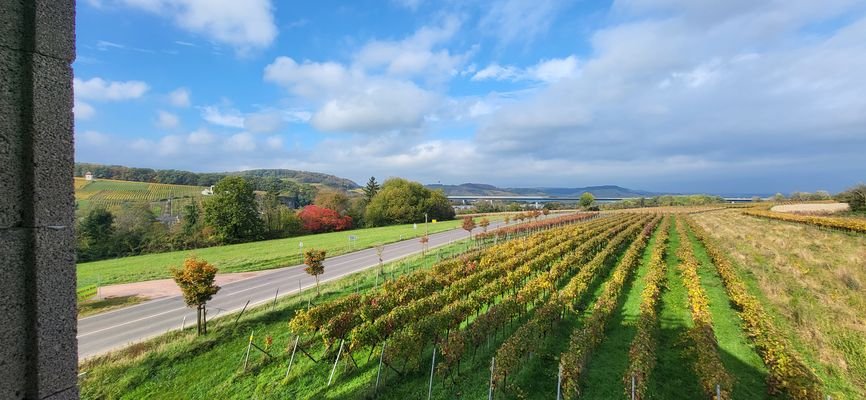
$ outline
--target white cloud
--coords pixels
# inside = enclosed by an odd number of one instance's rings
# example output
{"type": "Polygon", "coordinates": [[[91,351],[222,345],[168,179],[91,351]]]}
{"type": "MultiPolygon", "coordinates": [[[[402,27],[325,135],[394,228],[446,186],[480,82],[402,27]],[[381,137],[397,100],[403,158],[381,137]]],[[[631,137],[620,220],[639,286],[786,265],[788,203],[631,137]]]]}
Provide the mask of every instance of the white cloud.
{"type": "Polygon", "coordinates": [[[169,93],[169,101],[172,106],[179,107],[189,107],[191,103],[190,100],[190,92],[188,88],[181,87],[169,93]]]}
{"type": "Polygon", "coordinates": [[[278,31],[274,22],[273,7],[270,0],[247,0],[243,1],[229,0],[119,0],[127,5],[173,19],[178,26],[189,31],[204,35],[213,40],[233,47],[240,53],[269,47],[276,38],[278,31]]]}
{"type": "Polygon", "coordinates": [[[215,142],[216,136],[205,129],[200,129],[190,133],[186,138],[186,142],[191,145],[197,146],[201,146],[208,145],[215,142]]]}
{"type": "Polygon", "coordinates": [[[284,145],[283,138],[279,136],[271,136],[266,139],[266,143],[269,148],[274,149],[279,149],[283,148],[284,145]]]}
{"type": "Polygon", "coordinates": [[[460,28],[460,21],[455,17],[449,17],[444,20],[441,26],[426,26],[419,29],[411,36],[399,41],[373,41],[366,44],[360,49],[354,57],[354,62],[368,70],[372,69],[383,68],[386,73],[401,76],[413,76],[420,75],[428,79],[449,77],[457,74],[460,66],[469,55],[452,55],[448,49],[434,49],[450,40],[460,28]]]}
{"type": "Polygon", "coordinates": [[[249,152],[256,149],[256,145],[254,136],[247,132],[242,132],[233,135],[226,139],[223,146],[225,150],[232,152],[249,152]]]}
{"type": "Polygon", "coordinates": [[[284,119],[283,114],[275,110],[271,110],[246,115],[244,119],[244,128],[249,131],[255,133],[272,133],[282,129],[286,122],[284,119]]]}
{"type": "Polygon", "coordinates": [[[475,73],[471,79],[472,81],[491,80],[507,80],[511,81],[530,80],[550,83],[565,79],[572,79],[579,75],[579,68],[578,59],[573,55],[563,58],[558,58],[542,60],[535,65],[523,69],[513,66],[501,66],[494,63],[475,73]]]}
{"type": "Polygon", "coordinates": [[[96,44],[97,49],[101,51],[106,51],[113,48],[118,49],[123,49],[127,47],[124,45],[108,41],[102,40],[98,40],[96,44]]]}
{"type": "Polygon", "coordinates": [[[472,76],[471,80],[475,81],[488,80],[516,80],[523,77],[523,72],[517,68],[512,66],[504,67],[494,63],[478,71],[472,76]]]}
{"type": "Polygon", "coordinates": [[[244,128],[244,116],[238,110],[232,109],[222,110],[216,106],[206,106],[201,108],[202,114],[202,118],[206,121],[212,124],[222,126],[236,128],[244,128]]]}
{"type": "Polygon", "coordinates": [[[95,131],[91,130],[87,130],[80,134],[76,135],[77,139],[81,144],[93,146],[100,146],[104,145],[109,142],[109,137],[102,133],[95,131]]]}
{"type": "Polygon", "coordinates": [[[159,155],[164,156],[173,156],[178,155],[183,153],[186,147],[183,138],[179,136],[175,135],[169,135],[161,138],[156,145],[156,151],[159,155]]]}
{"type": "Polygon", "coordinates": [[[291,92],[319,103],[320,108],[312,116],[310,122],[316,129],[327,131],[378,133],[392,130],[413,129],[420,127],[425,117],[436,108],[439,96],[421,88],[411,81],[382,77],[372,77],[357,69],[349,69],[340,64],[330,62],[322,63],[307,62],[299,64],[289,57],[279,57],[265,68],[265,80],[277,83],[287,88],[291,92]]]}
{"type": "Polygon", "coordinates": [[[408,9],[414,11],[416,11],[424,0],[392,0],[393,3],[397,5],[408,9]]]}
{"type": "Polygon", "coordinates": [[[149,86],[145,83],[140,81],[107,81],[98,77],[87,80],[83,80],[79,78],[74,78],[74,89],[76,98],[96,100],[115,101],[134,99],[142,96],[149,90],[149,86]]]}
{"type": "Polygon", "coordinates": [[[75,99],[74,102],[73,112],[76,120],[86,120],[92,118],[96,112],[94,108],[89,104],[81,100],[75,99]]]}
{"type": "Polygon", "coordinates": [[[179,117],[176,115],[165,111],[159,110],[157,114],[156,126],[165,129],[172,129],[178,127],[180,122],[179,117]]]}
{"type": "Polygon", "coordinates": [[[481,30],[497,37],[501,45],[507,45],[517,42],[530,43],[540,35],[546,32],[554,20],[561,5],[561,0],[504,0],[493,3],[480,21],[481,30]]]}

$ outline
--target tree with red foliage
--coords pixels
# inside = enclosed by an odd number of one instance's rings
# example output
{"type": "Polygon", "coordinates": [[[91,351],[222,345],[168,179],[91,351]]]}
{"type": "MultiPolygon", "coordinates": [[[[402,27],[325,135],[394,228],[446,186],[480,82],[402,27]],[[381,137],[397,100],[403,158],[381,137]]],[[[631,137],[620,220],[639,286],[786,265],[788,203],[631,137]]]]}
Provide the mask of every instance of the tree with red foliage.
{"type": "Polygon", "coordinates": [[[326,208],[314,205],[308,205],[297,214],[302,221],[304,230],[311,233],[329,232],[346,230],[352,228],[352,218],[349,216],[342,216],[336,211],[326,208]]]}

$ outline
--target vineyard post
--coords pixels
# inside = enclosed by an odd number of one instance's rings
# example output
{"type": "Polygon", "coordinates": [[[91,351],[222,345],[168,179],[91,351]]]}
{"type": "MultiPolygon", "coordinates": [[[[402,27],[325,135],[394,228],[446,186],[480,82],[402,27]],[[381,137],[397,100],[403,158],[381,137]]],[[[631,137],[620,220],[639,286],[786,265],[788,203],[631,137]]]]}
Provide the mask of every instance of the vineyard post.
{"type": "Polygon", "coordinates": [[[428,388],[428,395],[427,399],[430,400],[430,399],[432,395],[432,390],[433,376],[435,364],[436,356],[436,348],[434,345],[433,350],[433,355],[431,365],[431,370],[428,388]]]}
{"type": "Polygon", "coordinates": [[[236,318],[236,319],[234,322],[233,329],[237,327],[236,326],[239,320],[245,311],[245,310],[249,304],[250,300],[248,300],[242,310],[236,318]]]}
{"type": "Polygon", "coordinates": [[[561,387],[562,369],[562,365],[560,362],[558,370],[557,387],[557,394],[556,398],[557,400],[561,400],[561,387]]]}
{"type": "Polygon", "coordinates": [[[245,352],[243,368],[244,371],[246,371],[248,363],[250,351],[252,346],[254,332],[251,332],[250,338],[249,339],[248,346],[245,352]]]}
{"type": "Polygon", "coordinates": [[[378,367],[377,372],[376,384],[375,386],[374,393],[377,391],[380,379],[382,365],[385,348],[386,342],[383,342],[382,350],[380,354],[380,358],[378,367]]]}
{"type": "Polygon", "coordinates": [[[344,340],[345,339],[341,340],[341,344],[334,364],[329,378],[327,386],[330,386],[332,382],[333,377],[343,349],[344,344],[344,340]]]}
{"type": "Polygon", "coordinates": [[[493,398],[493,387],[494,379],[495,361],[495,357],[491,357],[491,365],[490,369],[491,373],[490,376],[489,389],[488,396],[488,400],[492,400],[493,398]]]}
{"type": "Polygon", "coordinates": [[[300,335],[298,335],[295,340],[292,352],[288,366],[285,378],[288,378],[293,362],[298,345],[300,335]]]}
{"type": "Polygon", "coordinates": [[[276,290],[272,306],[272,311],[274,310],[276,303],[279,291],[279,286],[276,290]]]}
{"type": "Polygon", "coordinates": [[[632,374],[631,379],[631,400],[635,400],[636,393],[635,392],[635,376],[636,375],[632,374]]]}

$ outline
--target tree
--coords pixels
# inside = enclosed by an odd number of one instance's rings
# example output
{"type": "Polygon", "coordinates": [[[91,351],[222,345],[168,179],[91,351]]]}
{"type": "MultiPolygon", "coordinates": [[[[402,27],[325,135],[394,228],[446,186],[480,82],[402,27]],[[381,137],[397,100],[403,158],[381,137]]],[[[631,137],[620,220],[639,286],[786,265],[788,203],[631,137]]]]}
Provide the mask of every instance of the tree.
{"type": "Polygon", "coordinates": [[[380,190],[380,186],[376,180],[375,177],[371,176],[366,185],[363,189],[365,199],[367,203],[371,202],[373,198],[380,190]]]}
{"type": "Polygon", "coordinates": [[[593,194],[588,192],[584,192],[580,197],[579,203],[581,207],[586,208],[590,207],[594,202],[596,198],[592,195],[593,194]]]}
{"type": "Polygon", "coordinates": [[[785,200],[785,196],[784,195],[780,193],[776,193],[773,197],[773,200],[776,202],[781,202],[785,200]]]}
{"type": "Polygon", "coordinates": [[[182,269],[172,267],[171,272],[175,281],[182,291],[185,303],[188,307],[196,306],[197,310],[197,332],[199,335],[207,333],[206,309],[206,304],[221,288],[213,283],[218,269],[211,264],[204,260],[200,260],[193,256],[189,256],[184,262],[182,269]]]}
{"type": "Polygon", "coordinates": [[[201,212],[199,207],[197,201],[193,200],[188,204],[183,207],[182,220],[182,232],[187,238],[197,234],[201,230],[200,224],[201,220],[200,215],[201,212]]]}
{"type": "Polygon", "coordinates": [[[341,215],[345,215],[349,209],[350,203],[349,199],[347,195],[339,191],[327,189],[323,189],[318,192],[313,203],[317,206],[333,210],[334,211],[341,215]]]}
{"type": "Polygon", "coordinates": [[[326,250],[310,249],[304,252],[304,263],[308,266],[303,270],[310,275],[315,276],[317,296],[320,296],[319,287],[319,275],[324,274],[324,267],[323,263],[326,256],[326,250]]]}
{"type": "Polygon", "coordinates": [[[310,205],[303,208],[298,214],[298,216],[302,222],[304,230],[310,233],[330,232],[350,229],[352,226],[352,219],[349,215],[342,216],[332,209],[321,207],[314,205],[310,205]]]}
{"type": "Polygon", "coordinates": [[[256,200],[252,185],[243,178],[236,176],[230,176],[222,179],[215,185],[214,194],[204,202],[205,222],[213,228],[218,241],[231,243],[259,239],[263,230],[263,225],[256,206],[256,200]]]}
{"type": "Polygon", "coordinates": [[[472,231],[476,226],[476,224],[472,217],[467,216],[463,218],[462,224],[462,228],[468,232],[469,233],[469,237],[471,240],[472,236],[471,230],[472,231]]]}
{"type": "Polygon", "coordinates": [[[490,224],[490,223],[489,219],[485,217],[486,218],[482,218],[479,222],[479,225],[482,229],[485,234],[487,231],[487,229],[490,224]]]}
{"type": "Polygon", "coordinates": [[[505,215],[504,220],[504,224],[507,225],[508,225],[511,219],[510,215],[505,215]]]}
{"type": "Polygon", "coordinates": [[[447,220],[454,218],[454,211],[443,191],[431,191],[419,183],[397,178],[393,178],[386,181],[378,192],[372,199],[366,208],[364,220],[368,226],[380,226],[392,224],[405,224],[424,221],[425,212],[430,219],[447,220]]]}
{"type": "Polygon", "coordinates": [[[422,251],[422,255],[426,255],[427,247],[429,242],[429,238],[427,235],[423,235],[419,240],[420,245],[421,243],[422,251]]]}
{"type": "Polygon", "coordinates": [[[86,261],[104,258],[110,255],[113,250],[114,218],[113,214],[103,207],[92,207],[78,225],[76,230],[78,245],[77,253],[79,261],[86,261]]]}
{"type": "Polygon", "coordinates": [[[550,213],[550,209],[546,207],[542,209],[542,213],[545,217],[549,215],[550,213]]]}
{"type": "Polygon", "coordinates": [[[866,210],[866,184],[859,184],[851,188],[850,188],[843,192],[839,193],[836,197],[837,201],[848,203],[851,210],[854,211],[862,211],[866,210]]]}

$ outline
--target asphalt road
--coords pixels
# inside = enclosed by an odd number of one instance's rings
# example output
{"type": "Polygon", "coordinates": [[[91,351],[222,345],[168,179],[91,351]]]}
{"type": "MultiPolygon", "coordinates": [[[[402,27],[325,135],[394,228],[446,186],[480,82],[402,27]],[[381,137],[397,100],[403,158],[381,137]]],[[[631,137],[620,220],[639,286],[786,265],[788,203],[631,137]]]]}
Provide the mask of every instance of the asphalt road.
{"type": "MultiPolygon", "coordinates": [[[[180,328],[186,316],[187,327],[196,321],[195,309],[186,307],[180,295],[152,300],[121,309],[78,319],[78,347],[79,361],[94,356],[180,328]]],[[[302,290],[315,286],[315,279],[303,271],[303,264],[268,271],[256,277],[225,284],[208,304],[208,314],[211,319],[241,310],[248,301],[251,307],[257,304],[272,301],[278,289],[280,296],[298,294],[299,282],[302,290]]],[[[320,276],[320,283],[336,279],[378,265],[378,259],[375,249],[372,248],[325,259],[325,274],[320,276]]],[[[415,238],[386,245],[382,255],[385,262],[393,261],[420,252],[419,238],[415,238]]],[[[467,237],[467,233],[462,228],[430,235],[429,248],[435,248],[467,237]]],[[[489,229],[499,227],[502,222],[492,222],[489,229]]]]}

